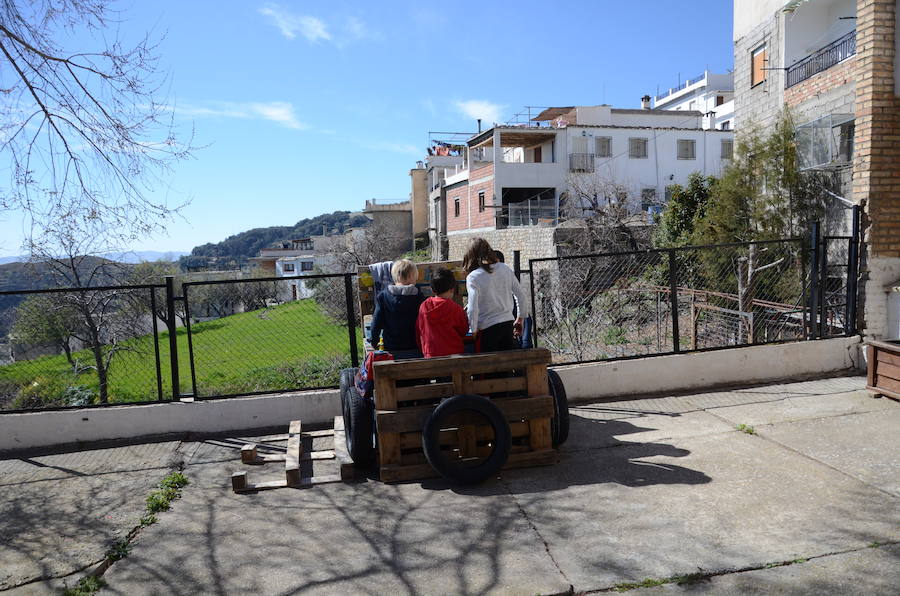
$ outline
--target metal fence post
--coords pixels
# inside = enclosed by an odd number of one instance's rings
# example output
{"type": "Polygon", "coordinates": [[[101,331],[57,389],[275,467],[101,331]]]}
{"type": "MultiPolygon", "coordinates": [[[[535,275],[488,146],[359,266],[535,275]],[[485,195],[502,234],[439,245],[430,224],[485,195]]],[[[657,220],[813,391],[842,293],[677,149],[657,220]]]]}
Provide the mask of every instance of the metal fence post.
{"type": "Polygon", "coordinates": [[[349,346],[350,346],[351,366],[355,368],[359,366],[359,358],[356,334],[356,320],[353,299],[352,273],[346,273],[344,276],[345,287],[346,309],[347,322],[349,346]]]}
{"type": "Polygon", "coordinates": [[[169,338],[170,363],[172,390],[172,399],[176,400],[180,398],[180,389],[176,325],[174,283],[174,276],[168,275],[165,277],[167,318],[166,323],[168,328],[169,338]]]}
{"type": "Polygon", "coordinates": [[[827,301],[828,281],[828,240],[825,236],[820,242],[821,252],[819,259],[820,268],[819,291],[819,308],[820,312],[818,320],[819,326],[818,337],[822,338],[826,336],[826,326],[829,314],[827,301]]]}
{"type": "Polygon", "coordinates": [[[670,300],[672,317],[673,351],[677,353],[681,351],[680,346],[678,311],[677,275],[676,266],[676,257],[674,248],[669,250],[669,272],[670,300]]]}
{"type": "Polygon", "coordinates": [[[857,333],[857,308],[859,253],[860,235],[860,208],[857,204],[852,207],[852,225],[851,238],[848,249],[847,290],[846,302],[847,306],[846,311],[846,320],[845,331],[848,336],[857,333]]]}
{"type": "Polygon", "coordinates": [[[818,322],[819,310],[818,305],[819,293],[818,289],[819,261],[819,222],[813,222],[811,227],[810,236],[810,256],[809,267],[810,291],[808,307],[809,311],[809,332],[810,338],[814,338],[818,337],[818,322]]]}
{"type": "Polygon", "coordinates": [[[517,280],[521,279],[521,250],[513,250],[513,270],[517,280]]]}

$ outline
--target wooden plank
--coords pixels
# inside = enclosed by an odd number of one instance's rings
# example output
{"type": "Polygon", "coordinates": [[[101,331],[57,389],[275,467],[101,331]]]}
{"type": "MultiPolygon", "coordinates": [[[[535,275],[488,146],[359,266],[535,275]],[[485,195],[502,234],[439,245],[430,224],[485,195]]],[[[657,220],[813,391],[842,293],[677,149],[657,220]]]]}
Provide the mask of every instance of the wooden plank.
{"type": "Polygon", "coordinates": [[[527,392],[529,396],[547,395],[549,392],[547,377],[547,369],[546,364],[538,364],[534,365],[530,365],[526,368],[527,392]]]}
{"type": "Polygon", "coordinates": [[[876,375],[881,376],[895,380],[900,380],[900,366],[895,365],[882,361],[878,361],[876,372],[876,375]]]}
{"type": "Polygon", "coordinates": [[[295,485],[299,484],[301,480],[300,471],[300,460],[302,453],[301,428],[301,421],[295,420],[290,422],[289,432],[289,436],[285,458],[285,474],[287,485],[295,485]]]}
{"type": "Polygon", "coordinates": [[[882,376],[876,373],[874,386],[879,389],[883,389],[895,393],[900,393],[900,380],[897,380],[887,377],[882,376]]]}
{"type": "MultiPolygon", "coordinates": [[[[380,478],[382,482],[388,483],[418,480],[437,477],[438,475],[428,463],[423,464],[383,466],[380,470],[380,478]]],[[[509,469],[556,464],[559,455],[555,449],[541,451],[521,453],[511,453],[503,470],[509,469]]]]}
{"type": "MultiPolygon", "coordinates": [[[[285,462],[287,459],[287,453],[266,453],[262,454],[257,454],[255,459],[251,461],[245,461],[242,463],[253,464],[260,464],[280,462],[285,462]]],[[[318,450],[310,452],[301,452],[300,461],[322,460],[335,459],[335,453],[331,450],[318,450]]]]}
{"type": "Polygon", "coordinates": [[[477,447],[476,426],[474,425],[462,425],[457,430],[459,448],[460,456],[466,458],[475,456],[477,447]]]}
{"type": "MultiPolygon", "coordinates": [[[[897,366],[900,366],[900,352],[895,352],[893,353],[884,349],[879,348],[875,349],[877,361],[897,366]]],[[[869,361],[872,362],[871,354],[870,352],[869,361]]],[[[872,345],[867,347],[871,350],[873,349],[872,345]]]]}
{"type": "Polygon", "coordinates": [[[900,392],[894,392],[883,388],[871,386],[867,386],[866,389],[876,395],[880,395],[888,397],[895,400],[900,400],[900,392]]]}
{"type": "MultiPolygon", "coordinates": [[[[416,465],[428,462],[423,452],[414,452],[412,453],[406,453],[402,454],[401,465],[405,466],[410,465],[416,465]]],[[[485,446],[478,446],[474,455],[480,458],[485,458],[489,456],[492,450],[491,446],[483,445],[485,446]]],[[[519,453],[531,452],[530,446],[525,445],[513,445],[510,449],[510,454],[519,453]]]]}
{"type": "Polygon", "coordinates": [[[334,452],[340,466],[340,475],[342,479],[346,480],[355,478],[356,472],[353,461],[347,449],[344,421],[342,416],[336,416],[334,420],[334,429],[333,433],[334,439],[334,452]]]}
{"type": "Polygon", "coordinates": [[[402,402],[414,400],[421,400],[448,397],[456,394],[455,388],[452,382],[446,383],[433,383],[404,387],[397,387],[395,391],[397,402],[402,402]]]}
{"type": "Polygon", "coordinates": [[[867,361],[868,365],[867,372],[867,385],[871,386],[875,385],[875,371],[877,364],[876,355],[876,347],[870,344],[867,347],[867,361]]]}
{"type": "Polygon", "coordinates": [[[334,434],[334,429],[321,429],[323,430],[305,431],[301,433],[303,437],[318,438],[333,436],[334,434]]]}
{"type": "MultiPolygon", "coordinates": [[[[407,432],[400,435],[401,449],[414,449],[421,448],[421,432],[407,432]]],[[[528,436],[529,432],[529,422],[510,422],[511,437],[516,438],[528,436]]],[[[493,428],[489,425],[478,425],[476,428],[476,439],[480,442],[488,441],[492,440],[494,435],[493,428]]],[[[440,432],[439,439],[441,445],[456,446],[458,443],[457,433],[453,430],[445,430],[440,432]]]]}
{"type": "Polygon", "coordinates": [[[551,360],[550,351],[544,348],[527,349],[493,353],[449,356],[436,358],[377,362],[374,366],[376,381],[379,375],[394,379],[408,379],[450,376],[458,370],[463,370],[469,374],[506,371],[524,367],[533,364],[548,364],[551,360]]]}
{"type": "Polygon", "coordinates": [[[231,479],[233,491],[238,492],[244,489],[247,485],[247,471],[240,471],[232,474],[231,479]]]}
{"type": "MultiPolygon", "coordinates": [[[[401,410],[378,410],[376,414],[376,422],[380,439],[383,433],[395,433],[421,431],[427,418],[435,408],[431,406],[405,408],[401,410]]],[[[549,418],[553,416],[553,398],[547,395],[524,398],[500,398],[492,400],[502,410],[509,421],[518,421],[534,418],[549,418]]]]}
{"type": "Polygon", "coordinates": [[[536,418],[528,421],[530,431],[529,436],[529,444],[532,450],[539,451],[549,449],[552,447],[550,424],[550,418],[536,418]]]}
{"type": "Polygon", "coordinates": [[[257,459],[257,448],[256,444],[247,444],[241,447],[241,461],[246,464],[255,463],[257,459]]]}
{"type": "MultiPolygon", "coordinates": [[[[522,391],[526,390],[527,382],[525,377],[507,377],[509,378],[491,379],[481,379],[472,381],[470,387],[471,393],[482,395],[493,393],[505,392],[522,391]]],[[[548,393],[546,391],[542,394],[548,393]]]]}
{"type": "Polygon", "coordinates": [[[285,480],[280,480],[266,481],[255,483],[249,483],[243,488],[234,492],[245,493],[282,488],[298,488],[303,489],[318,485],[341,482],[342,480],[339,474],[327,475],[301,478],[296,484],[290,484],[285,480]]]}
{"type": "Polygon", "coordinates": [[[379,373],[374,375],[374,397],[377,409],[385,409],[390,410],[397,408],[397,403],[396,384],[394,380],[386,376],[381,375],[379,373]]]}

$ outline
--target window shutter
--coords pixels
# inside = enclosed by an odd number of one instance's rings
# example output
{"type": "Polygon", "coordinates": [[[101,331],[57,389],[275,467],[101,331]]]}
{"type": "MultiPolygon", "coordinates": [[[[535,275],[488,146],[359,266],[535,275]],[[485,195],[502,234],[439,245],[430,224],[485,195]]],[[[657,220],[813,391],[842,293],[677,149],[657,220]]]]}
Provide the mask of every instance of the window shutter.
{"type": "Polygon", "coordinates": [[[754,86],[766,80],[766,58],[767,54],[765,44],[764,44],[753,51],[751,57],[751,86],[754,86]]]}

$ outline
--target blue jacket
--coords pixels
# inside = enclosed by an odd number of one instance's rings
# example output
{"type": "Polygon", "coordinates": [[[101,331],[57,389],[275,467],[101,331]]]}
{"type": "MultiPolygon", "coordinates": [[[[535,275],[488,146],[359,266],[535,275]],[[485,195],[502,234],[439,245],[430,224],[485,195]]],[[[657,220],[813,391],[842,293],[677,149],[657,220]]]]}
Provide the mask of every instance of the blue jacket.
{"type": "Polygon", "coordinates": [[[383,334],[384,348],[387,351],[418,349],[415,332],[415,325],[419,310],[424,298],[415,286],[390,285],[385,289],[377,294],[371,328],[371,341],[373,348],[377,348],[379,335],[383,334]]]}

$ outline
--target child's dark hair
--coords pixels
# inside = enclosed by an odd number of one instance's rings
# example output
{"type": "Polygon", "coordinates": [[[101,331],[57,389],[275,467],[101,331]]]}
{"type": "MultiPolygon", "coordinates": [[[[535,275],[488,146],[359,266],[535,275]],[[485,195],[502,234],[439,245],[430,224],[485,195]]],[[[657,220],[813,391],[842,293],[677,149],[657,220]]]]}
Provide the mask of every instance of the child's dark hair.
{"type": "Polygon", "coordinates": [[[435,295],[440,295],[455,287],[457,283],[455,276],[452,271],[446,268],[441,268],[434,272],[431,281],[431,287],[435,295]]]}

